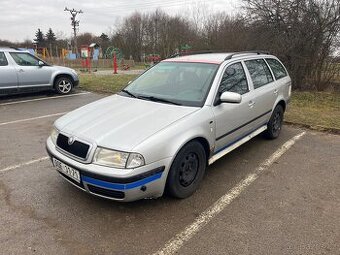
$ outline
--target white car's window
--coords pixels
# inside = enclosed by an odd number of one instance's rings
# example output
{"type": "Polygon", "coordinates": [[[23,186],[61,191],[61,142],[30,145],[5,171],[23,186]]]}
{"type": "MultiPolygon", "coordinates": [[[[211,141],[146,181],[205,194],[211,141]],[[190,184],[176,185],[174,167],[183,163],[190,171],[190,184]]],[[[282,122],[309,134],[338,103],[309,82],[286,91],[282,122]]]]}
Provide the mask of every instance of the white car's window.
{"type": "Polygon", "coordinates": [[[161,102],[166,100],[170,103],[189,106],[203,106],[207,95],[210,89],[211,84],[219,65],[215,64],[198,63],[168,62],[161,62],[146,72],[125,88],[125,93],[124,91],[119,94],[129,96],[133,95],[141,99],[161,102]]]}
{"type": "Polygon", "coordinates": [[[7,66],[8,64],[7,58],[6,57],[4,53],[5,52],[0,52],[0,66],[7,66]]]}
{"type": "Polygon", "coordinates": [[[220,94],[226,91],[235,92],[235,93],[244,94],[248,92],[249,91],[248,86],[247,80],[243,67],[241,63],[236,63],[227,67],[223,75],[219,89],[220,94]]]}
{"type": "Polygon", "coordinates": [[[18,65],[25,66],[38,66],[39,64],[39,59],[35,58],[35,57],[28,53],[23,53],[25,52],[19,53],[15,52],[11,52],[10,54],[14,60],[18,65]]]}
{"type": "Polygon", "coordinates": [[[266,59],[266,60],[272,71],[276,79],[279,79],[287,76],[287,73],[285,69],[281,63],[275,59],[266,59]]]}
{"type": "Polygon", "coordinates": [[[263,59],[258,59],[254,60],[251,60],[245,61],[245,63],[250,74],[253,82],[254,88],[256,89],[269,83],[273,81],[273,78],[269,69],[269,68],[263,59]]]}

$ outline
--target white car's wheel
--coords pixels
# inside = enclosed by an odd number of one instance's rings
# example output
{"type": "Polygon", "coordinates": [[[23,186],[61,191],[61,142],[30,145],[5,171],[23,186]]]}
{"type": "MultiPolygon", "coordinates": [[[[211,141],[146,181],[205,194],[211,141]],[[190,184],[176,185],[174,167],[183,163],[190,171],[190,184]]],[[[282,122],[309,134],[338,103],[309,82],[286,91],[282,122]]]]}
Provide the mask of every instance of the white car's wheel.
{"type": "Polygon", "coordinates": [[[55,87],[56,91],[60,94],[69,94],[73,89],[73,81],[69,78],[65,76],[62,76],[57,79],[55,83],[55,87]]]}

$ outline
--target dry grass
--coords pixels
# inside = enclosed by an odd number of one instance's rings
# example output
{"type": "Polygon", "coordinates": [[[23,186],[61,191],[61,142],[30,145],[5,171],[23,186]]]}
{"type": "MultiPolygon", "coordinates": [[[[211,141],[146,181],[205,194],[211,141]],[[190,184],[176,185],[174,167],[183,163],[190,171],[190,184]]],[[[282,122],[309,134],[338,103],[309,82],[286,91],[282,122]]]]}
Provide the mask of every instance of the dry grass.
{"type": "Polygon", "coordinates": [[[120,90],[127,85],[129,81],[133,80],[136,76],[137,75],[104,75],[84,74],[80,74],[80,88],[86,90],[102,93],[115,93],[120,90]]]}
{"type": "Polygon", "coordinates": [[[285,116],[285,120],[292,123],[300,124],[310,126],[313,128],[320,129],[324,128],[331,129],[340,129],[340,93],[314,92],[300,92],[294,91],[292,97],[292,99],[287,112],[285,116]]]}

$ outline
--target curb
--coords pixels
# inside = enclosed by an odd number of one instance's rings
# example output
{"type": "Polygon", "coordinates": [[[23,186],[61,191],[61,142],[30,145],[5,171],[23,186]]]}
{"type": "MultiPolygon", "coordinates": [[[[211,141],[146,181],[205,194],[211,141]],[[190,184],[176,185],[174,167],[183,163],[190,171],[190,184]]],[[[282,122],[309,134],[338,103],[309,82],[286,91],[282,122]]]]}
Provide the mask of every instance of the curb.
{"type": "Polygon", "coordinates": [[[309,129],[311,130],[325,132],[333,134],[340,135],[340,129],[335,128],[331,128],[318,125],[314,126],[314,125],[305,124],[301,123],[297,123],[288,121],[284,121],[284,123],[291,126],[295,126],[309,129]]]}

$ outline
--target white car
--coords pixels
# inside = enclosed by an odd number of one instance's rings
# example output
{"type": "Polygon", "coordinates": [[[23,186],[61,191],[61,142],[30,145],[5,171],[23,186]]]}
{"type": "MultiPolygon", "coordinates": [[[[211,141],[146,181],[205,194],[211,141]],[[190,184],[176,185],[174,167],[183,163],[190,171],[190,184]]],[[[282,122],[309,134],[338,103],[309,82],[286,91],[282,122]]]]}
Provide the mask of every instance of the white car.
{"type": "Polygon", "coordinates": [[[263,132],[271,139],[279,137],[284,113],[290,97],[291,80],[285,67],[275,56],[256,52],[242,53],[207,54],[193,55],[167,59],[154,66],[132,82],[127,87],[117,94],[87,105],[67,114],[56,121],[51,135],[47,141],[47,150],[54,165],[62,177],[79,188],[94,195],[119,201],[133,201],[138,199],[160,197],[166,188],[169,194],[178,198],[185,198],[193,194],[203,179],[206,167],[255,136],[263,132]]]}
{"type": "Polygon", "coordinates": [[[0,48],[0,95],[18,93],[38,91],[54,89],[57,92],[61,94],[67,94],[71,92],[73,88],[79,84],[79,79],[75,70],[66,67],[50,65],[37,57],[32,55],[27,51],[23,51],[13,48],[0,48]]]}

